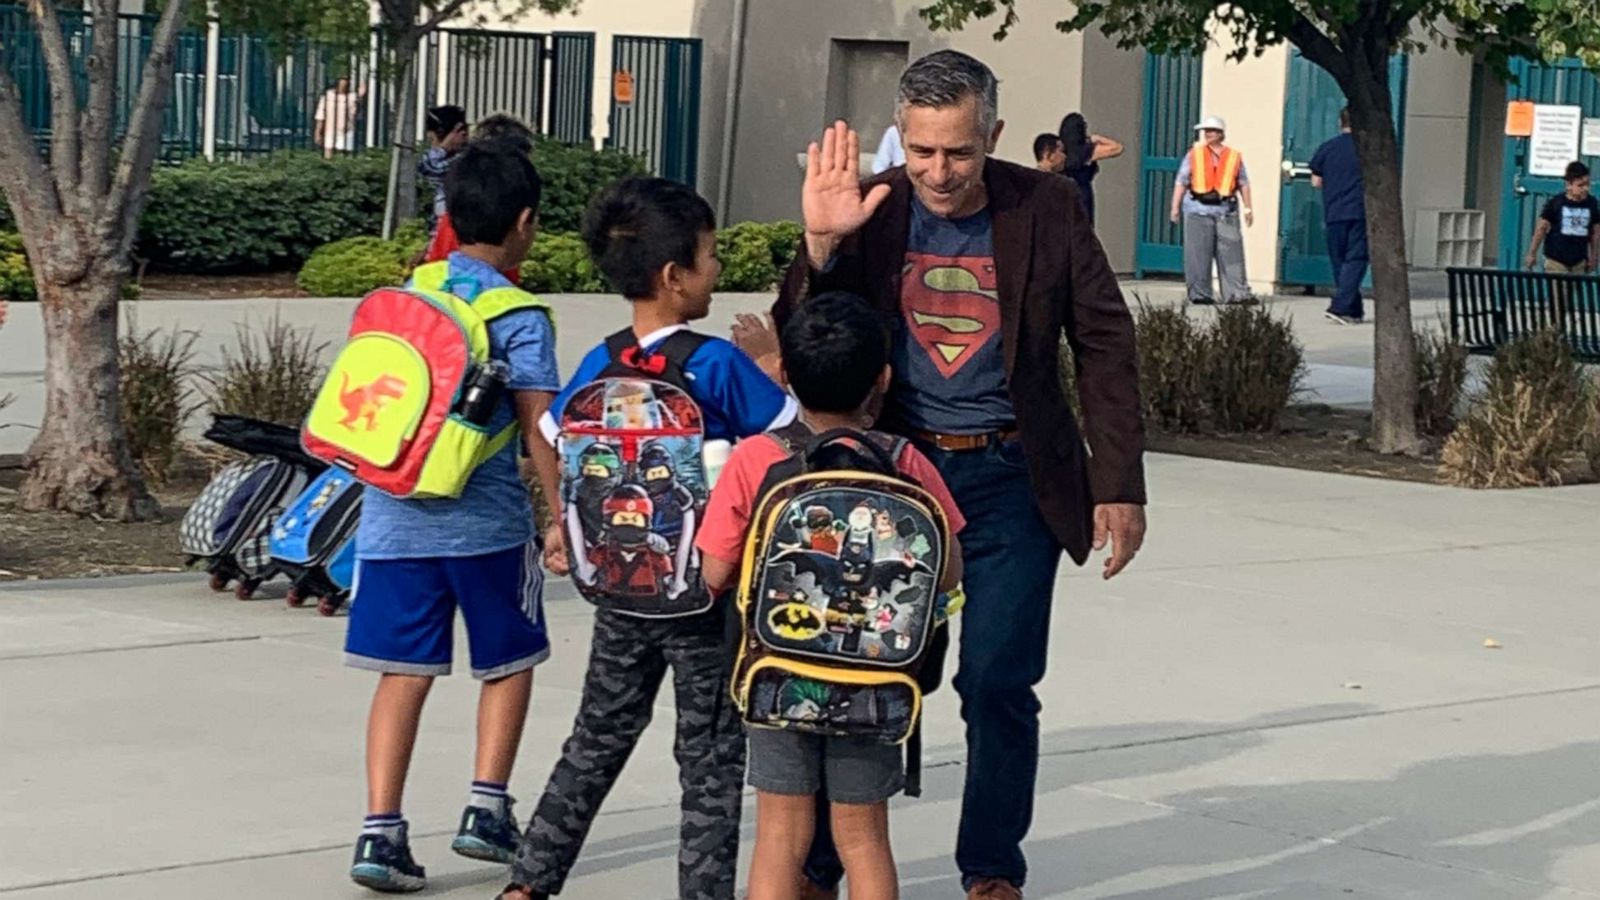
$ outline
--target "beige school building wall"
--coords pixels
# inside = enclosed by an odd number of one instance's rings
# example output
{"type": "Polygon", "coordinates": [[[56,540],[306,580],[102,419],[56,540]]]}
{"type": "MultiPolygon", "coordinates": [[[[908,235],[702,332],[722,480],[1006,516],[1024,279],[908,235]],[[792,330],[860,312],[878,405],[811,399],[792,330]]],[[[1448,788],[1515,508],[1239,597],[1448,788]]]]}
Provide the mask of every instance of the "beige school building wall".
{"type": "Polygon", "coordinates": [[[1127,208],[1126,226],[1107,230],[1107,249],[1131,267],[1142,63],[1142,54],[1118,51],[1099,35],[1063,35],[1049,26],[1061,15],[1061,6],[1048,0],[1021,0],[1017,6],[1026,24],[1001,43],[993,41],[994,22],[979,22],[959,34],[931,33],[917,12],[924,0],[835,0],[805,4],[774,0],[750,0],[735,139],[730,219],[787,219],[798,216],[800,174],[796,158],[833,118],[844,117],[862,132],[863,150],[872,152],[891,120],[898,72],[908,61],[946,46],[973,54],[993,67],[1000,81],[1000,116],[1006,123],[996,154],[1002,158],[1032,166],[1032,140],[1038,132],[1055,131],[1065,113],[1081,109],[1095,130],[1114,135],[1129,145],[1129,155],[1107,167],[1126,170],[1100,179],[1102,208],[1127,208]]]}

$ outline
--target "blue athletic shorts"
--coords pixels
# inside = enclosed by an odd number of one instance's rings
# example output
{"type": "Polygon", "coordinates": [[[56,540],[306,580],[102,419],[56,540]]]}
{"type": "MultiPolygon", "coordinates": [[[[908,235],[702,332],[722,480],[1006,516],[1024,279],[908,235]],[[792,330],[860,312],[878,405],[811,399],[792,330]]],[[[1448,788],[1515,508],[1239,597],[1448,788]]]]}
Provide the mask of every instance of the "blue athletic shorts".
{"type": "Polygon", "coordinates": [[[537,540],[527,545],[484,555],[386,560],[359,560],[356,566],[345,649],[347,665],[385,673],[433,676],[451,673],[455,610],[459,606],[466,626],[473,677],[490,681],[532,668],[546,659],[551,651],[542,608],[543,577],[537,540]]]}

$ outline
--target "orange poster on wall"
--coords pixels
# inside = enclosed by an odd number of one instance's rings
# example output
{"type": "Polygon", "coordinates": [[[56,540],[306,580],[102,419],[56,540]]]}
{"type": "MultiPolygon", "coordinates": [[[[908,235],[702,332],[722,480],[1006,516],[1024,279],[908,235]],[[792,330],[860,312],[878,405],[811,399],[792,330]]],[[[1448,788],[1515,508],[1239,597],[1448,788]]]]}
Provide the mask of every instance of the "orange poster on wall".
{"type": "Polygon", "coordinates": [[[1505,126],[1505,135],[1509,137],[1529,137],[1534,133],[1535,105],[1532,101],[1520,100],[1508,101],[1505,126]]]}
{"type": "Polygon", "coordinates": [[[631,105],[634,101],[634,77],[626,70],[619,70],[614,73],[613,88],[613,100],[619,105],[631,105]]]}

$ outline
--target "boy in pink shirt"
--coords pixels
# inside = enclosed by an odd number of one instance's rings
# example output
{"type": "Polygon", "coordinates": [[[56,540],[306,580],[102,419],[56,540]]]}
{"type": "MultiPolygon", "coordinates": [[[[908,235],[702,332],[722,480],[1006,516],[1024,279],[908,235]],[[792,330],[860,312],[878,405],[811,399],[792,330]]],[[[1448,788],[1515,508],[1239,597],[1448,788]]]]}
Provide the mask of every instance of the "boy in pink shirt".
{"type": "MultiPolygon", "coordinates": [[[[848,876],[853,900],[892,900],[899,892],[888,832],[888,799],[904,787],[901,747],[857,738],[832,737],[766,728],[750,728],[747,780],[757,791],[757,833],[748,900],[785,900],[799,895],[804,861],[816,830],[817,792],[825,785],[833,836],[848,876]]],[[[802,406],[798,421],[815,434],[838,428],[865,430],[870,426],[870,413],[890,384],[890,337],[880,317],[858,296],[834,291],[817,296],[800,307],[781,332],[781,382],[791,389],[802,406]]],[[[734,449],[712,493],[695,543],[702,553],[702,574],[712,591],[721,591],[736,583],[760,486],[770,466],[787,458],[789,451],[771,434],[740,442],[734,449]]],[[[931,494],[944,510],[952,535],[948,563],[939,589],[946,592],[958,584],[962,575],[961,548],[955,535],[966,523],[939,473],[920,451],[906,443],[895,462],[897,469],[931,494]]]]}

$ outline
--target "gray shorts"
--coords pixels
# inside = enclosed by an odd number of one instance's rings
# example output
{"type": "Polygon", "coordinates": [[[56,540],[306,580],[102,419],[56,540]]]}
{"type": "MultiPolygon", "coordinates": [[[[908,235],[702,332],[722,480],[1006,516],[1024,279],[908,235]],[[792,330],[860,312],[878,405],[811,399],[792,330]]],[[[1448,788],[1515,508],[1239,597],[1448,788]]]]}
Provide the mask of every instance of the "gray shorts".
{"type": "Polygon", "coordinates": [[[873,804],[885,801],[902,790],[904,785],[903,761],[904,749],[900,746],[856,738],[827,737],[780,729],[749,727],[748,734],[747,782],[759,791],[789,795],[809,795],[820,791],[825,780],[827,796],[831,802],[850,804],[873,804]]]}

